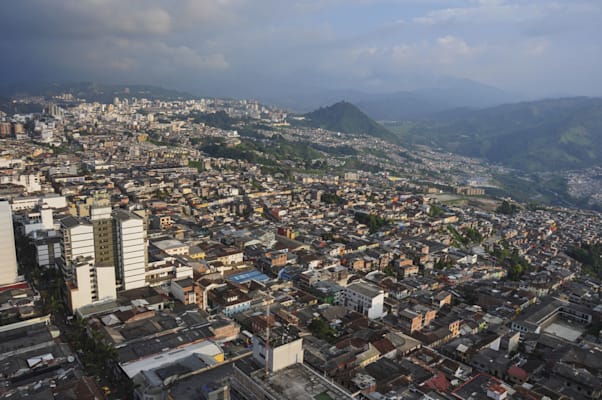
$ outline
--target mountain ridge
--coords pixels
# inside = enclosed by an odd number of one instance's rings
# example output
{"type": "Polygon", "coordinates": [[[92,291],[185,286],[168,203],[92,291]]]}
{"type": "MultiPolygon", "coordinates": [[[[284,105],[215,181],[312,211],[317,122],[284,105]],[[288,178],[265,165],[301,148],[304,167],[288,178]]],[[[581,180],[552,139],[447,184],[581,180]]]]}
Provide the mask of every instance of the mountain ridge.
{"type": "Polygon", "coordinates": [[[302,124],[316,128],[320,128],[343,133],[356,134],[364,134],[375,137],[394,143],[398,143],[398,137],[387,129],[369,117],[353,104],[346,101],[341,101],[326,107],[321,107],[309,113],[302,115],[305,119],[302,124]]]}
{"type": "Polygon", "coordinates": [[[602,165],[602,98],[581,97],[559,98],[506,104],[479,110],[462,110],[456,114],[448,112],[427,120],[415,121],[400,132],[401,136],[408,143],[433,145],[455,153],[473,157],[480,157],[492,162],[527,171],[549,171],[584,168],[596,165],[602,165]]]}

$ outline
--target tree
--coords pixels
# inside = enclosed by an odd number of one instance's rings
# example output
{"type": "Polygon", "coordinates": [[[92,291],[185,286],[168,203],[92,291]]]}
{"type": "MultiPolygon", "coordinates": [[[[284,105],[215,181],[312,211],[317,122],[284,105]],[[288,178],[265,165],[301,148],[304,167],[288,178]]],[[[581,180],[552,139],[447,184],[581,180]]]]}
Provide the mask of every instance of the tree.
{"type": "Polygon", "coordinates": [[[320,318],[314,318],[311,322],[308,327],[314,336],[324,340],[331,341],[335,339],[335,331],[328,324],[324,319],[320,318]]]}
{"type": "Polygon", "coordinates": [[[566,250],[567,255],[582,263],[583,267],[582,268],[584,272],[598,277],[602,277],[602,243],[583,243],[580,247],[574,246],[566,250]]]}
{"type": "Polygon", "coordinates": [[[394,277],[396,276],[396,272],[393,265],[393,262],[391,262],[381,271],[384,273],[388,276],[394,277]]]}
{"type": "Polygon", "coordinates": [[[364,213],[355,213],[355,219],[359,222],[368,226],[370,233],[374,233],[387,224],[387,221],[381,217],[377,215],[364,213]]]}
{"type": "Polygon", "coordinates": [[[54,315],[64,310],[64,305],[58,298],[53,295],[51,295],[46,301],[44,305],[44,307],[45,311],[54,315]]]}
{"type": "Polygon", "coordinates": [[[477,230],[473,228],[465,228],[462,230],[464,238],[471,242],[476,243],[481,243],[483,239],[482,234],[477,230]]]}
{"type": "Polygon", "coordinates": [[[499,213],[507,215],[511,215],[515,214],[518,210],[518,207],[514,204],[510,204],[507,200],[503,200],[502,204],[496,209],[496,212],[499,213]]]}
{"type": "Polygon", "coordinates": [[[440,207],[434,204],[433,204],[431,205],[430,205],[428,214],[430,218],[431,217],[435,218],[440,216],[444,214],[444,210],[440,207]]]}
{"type": "Polygon", "coordinates": [[[519,280],[522,275],[524,271],[523,265],[519,264],[514,264],[509,268],[508,275],[511,280],[519,280]]]}

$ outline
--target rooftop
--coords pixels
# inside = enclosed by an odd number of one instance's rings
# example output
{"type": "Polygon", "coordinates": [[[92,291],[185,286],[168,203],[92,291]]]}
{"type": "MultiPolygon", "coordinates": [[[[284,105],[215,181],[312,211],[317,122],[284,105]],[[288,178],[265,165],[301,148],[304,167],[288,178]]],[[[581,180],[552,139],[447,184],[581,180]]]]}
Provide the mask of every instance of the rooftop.
{"type": "Polygon", "coordinates": [[[372,298],[377,296],[383,293],[382,289],[375,285],[364,281],[355,282],[346,287],[346,288],[362,295],[372,298]]]}
{"type": "Polygon", "coordinates": [[[303,364],[295,364],[282,370],[266,375],[262,367],[258,365],[251,360],[248,359],[236,364],[236,367],[250,374],[253,380],[276,399],[317,400],[346,400],[354,398],[349,393],[335,385],[303,364]],[[243,363],[250,364],[245,366],[239,365],[243,363]]]}

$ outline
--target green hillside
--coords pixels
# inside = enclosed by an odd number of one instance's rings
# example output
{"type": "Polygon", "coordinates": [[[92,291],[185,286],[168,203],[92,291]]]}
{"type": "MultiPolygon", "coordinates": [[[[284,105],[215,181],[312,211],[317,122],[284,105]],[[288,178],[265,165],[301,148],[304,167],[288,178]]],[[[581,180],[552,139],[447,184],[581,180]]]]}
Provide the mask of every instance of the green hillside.
{"type": "Polygon", "coordinates": [[[394,134],[370,118],[351,103],[342,101],[327,107],[320,108],[304,115],[305,119],[304,123],[305,125],[343,133],[358,134],[364,134],[376,137],[394,143],[398,143],[398,137],[394,134]]]}
{"type": "Polygon", "coordinates": [[[581,97],[518,103],[499,106],[482,110],[472,111],[461,110],[455,115],[449,112],[438,118],[406,124],[398,130],[406,143],[426,144],[464,155],[484,158],[489,161],[528,171],[552,171],[562,169],[582,168],[602,164],[602,99],[581,97]]]}

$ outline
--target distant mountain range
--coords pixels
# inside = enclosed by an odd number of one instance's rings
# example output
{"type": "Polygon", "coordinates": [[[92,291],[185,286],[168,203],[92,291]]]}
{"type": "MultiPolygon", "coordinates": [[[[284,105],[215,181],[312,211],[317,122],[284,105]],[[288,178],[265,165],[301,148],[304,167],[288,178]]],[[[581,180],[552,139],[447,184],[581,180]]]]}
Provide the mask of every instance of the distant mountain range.
{"type": "Polygon", "coordinates": [[[56,83],[36,84],[32,83],[24,84],[13,84],[0,87],[0,95],[7,97],[40,96],[49,97],[66,93],[71,93],[74,97],[83,99],[90,102],[112,103],[115,97],[125,98],[128,97],[146,98],[152,100],[158,99],[163,100],[193,99],[199,97],[188,93],[178,91],[150,85],[114,85],[102,84],[91,82],[79,82],[62,84],[56,83]]]}
{"type": "Polygon", "coordinates": [[[482,108],[506,103],[517,100],[517,96],[514,96],[494,87],[482,84],[469,80],[453,80],[442,86],[435,88],[420,89],[418,90],[368,96],[354,103],[370,117],[380,121],[401,121],[409,119],[422,118],[447,110],[462,108],[482,108]]]}
{"type": "Polygon", "coordinates": [[[365,113],[372,118],[379,121],[399,121],[426,117],[442,111],[460,108],[482,108],[522,100],[521,96],[505,92],[497,88],[467,79],[446,78],[435,81],[432,87],[385,93],[367,93],[355,90],[347,90],[343,89],[331,90],[299,88],[293,91],[293,95],[275,95],[259,97],[261,101],[298,112],[305,112],[343,100],[353,103],[365,113]]]}
{"type": "Polygon", "coordinates": [[[376,122],[361,111],[354,105],[348,102],[342,101],[327,107],[320,108],[304,115],[305,120],[301,122],[304,125],[317,128],[321,128],[337,132],[356,134],[365,134],[383,139],[390,142],[398,142],[398,137],[381,125],[376,122]]]}
{"type": "Polygon", "coordinates": [[[596,165],[602,165],[602,98],[577,97],[516,103],[503,105],[480,110],[465,110],[447,111],[429,119],[406,123],[400,130],[402,141],[407,144],[426,144],[464,155],[483,158],[490,161],[527,171],[554,171],[562,169],[584,168],[596,165]]]}

